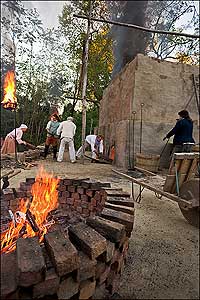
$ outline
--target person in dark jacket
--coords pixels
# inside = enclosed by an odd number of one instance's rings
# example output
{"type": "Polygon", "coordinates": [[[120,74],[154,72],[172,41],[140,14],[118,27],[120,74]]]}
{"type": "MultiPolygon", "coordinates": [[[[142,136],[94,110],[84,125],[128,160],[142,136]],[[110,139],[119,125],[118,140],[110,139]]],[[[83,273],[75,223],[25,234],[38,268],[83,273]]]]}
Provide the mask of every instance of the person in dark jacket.
{"type": "Polygon", "coordinates": [[[168,139],[172,136],[174,135],[173,144],[174,146],[173,153],[180,152],[191,152],[192,147],[195,143],[195,142],[192,135],[193,135],[193,122],[191,119],[187,110],[183,110],[179,112],[178,111],[179,118],[176,124],[172,130],[166,135],[163,140],[168,139]]]}

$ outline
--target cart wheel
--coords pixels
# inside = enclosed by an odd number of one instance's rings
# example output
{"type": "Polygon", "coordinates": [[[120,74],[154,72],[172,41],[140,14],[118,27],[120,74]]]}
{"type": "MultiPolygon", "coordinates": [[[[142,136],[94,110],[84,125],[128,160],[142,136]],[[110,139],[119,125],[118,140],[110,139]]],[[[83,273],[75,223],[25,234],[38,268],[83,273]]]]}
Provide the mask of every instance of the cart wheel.
{"type": "Polygon", "coordinates": [[[193,178],[183,183],[180,189],[180,197],[186,200],[192,200],[194,207],[189,209],[184,206],[184,204],[179,204],[179,207],[183,215],[188,222],[190,224],[198,228],[200,227],[199,220],[199,186],[200,182],[199,178],[193,178]]]}

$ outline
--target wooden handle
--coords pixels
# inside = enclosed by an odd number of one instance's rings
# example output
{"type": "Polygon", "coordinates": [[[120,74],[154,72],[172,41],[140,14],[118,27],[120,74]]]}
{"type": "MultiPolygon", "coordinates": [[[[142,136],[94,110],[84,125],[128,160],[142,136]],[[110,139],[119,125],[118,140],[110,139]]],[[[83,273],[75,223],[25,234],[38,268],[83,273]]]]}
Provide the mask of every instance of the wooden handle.
{"type": "Polygon", "coordinates": [[[9,176],[8,175],[8,179],[9,179],[22,172],[20,171],[22,170],[17,170],[17,171],[9,176]]]}

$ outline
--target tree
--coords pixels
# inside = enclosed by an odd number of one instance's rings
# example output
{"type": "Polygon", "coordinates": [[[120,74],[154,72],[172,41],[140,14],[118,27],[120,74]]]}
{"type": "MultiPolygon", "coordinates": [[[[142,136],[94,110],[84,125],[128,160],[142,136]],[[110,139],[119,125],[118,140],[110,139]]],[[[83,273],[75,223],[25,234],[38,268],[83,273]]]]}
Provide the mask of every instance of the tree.
{"type": "MultiPolygon", "coordinates": [[[[195,1],[181,1],[177,0],[163,1],[158,0],[156,1],[149,1],[147,12],[147,16],[151,16],[147,20],[146,25],[152,28],[162,30],[173,31],[177,31],[181,32],[186,31],[190,28],[193,28],[193,32],[197,34],[199,33],[199,15],[194,4],[195,1]]],[[[179,56],[175,55],[179,53],[184,53],[188,56],[194,55],[198,55],[199,43],[198,39],[194,39],[182,37],[178,37],[170,35],[158,34],[153,34],[151,38],[147,53],[149,54],[153,53],[157,58],[164,59],[173,58],[178,59],[179,56]]]]}
{"type": "MultiPolygon", "coordinates": [[[[85,21],[74,18],[72,14],[77,13],[87,14],[88,8],[88,1],[71,1],[64,6],[62,14],[59,20],[63,31],[68,41],[66,49],[69,55],[68,62],[72,72],[71,77],[72,77],[71,84],[66,90],[66,94],[74,98],[71,108],[71,114],[73,114],[75,109],[79,103],[76,99],[81,97],[82,69],[82,58],[85,41],[85,21]]],[[[110,79],[113,64],[112,49],[112,43],[111,39],[108,35],[108,25],[93,23],[90,38],[89,53],[88,76],[87,98],[94,103],[98,103],[102,97],[103,91],[107,85],[110,79]]],[[[106,6],[104,1],[92,1],[93,8],[92,11],[92,16],[99,14],[104,14],[106,11],[106,6]]]]}

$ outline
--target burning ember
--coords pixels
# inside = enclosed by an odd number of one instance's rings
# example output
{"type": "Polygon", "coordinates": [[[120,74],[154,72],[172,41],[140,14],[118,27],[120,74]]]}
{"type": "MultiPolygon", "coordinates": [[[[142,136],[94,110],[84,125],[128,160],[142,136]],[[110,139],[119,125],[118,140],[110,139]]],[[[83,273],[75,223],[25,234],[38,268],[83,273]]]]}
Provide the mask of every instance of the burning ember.
{"type": "Polygon", "coordinates": [[[4,80],[4,97],[1,103],[3,107],[3,108],[12,110],[16,108],[17,105],[16,90],[15,76],[14,71],[8,71],[4,80]]]}
{"type": "Polygon", "coordinates": [[[8,230],[1,234],[1,253],[13,251],[16,247],[16,242],[19,237],[27,238],[28,237],[39,236],[40,243],[43,239],[44,235],[52,224],[52,222],[47,222],[47,217],[49,212],[57,208],[58,204],[58,195],[57,186],[59,182],[59,179],[53,177],[53,174],[49,174],[41,167],[31,190],[32,196],[32,201],[29,199],[22,199],[18,209],[14,215],[10,212],[12,219],[8,230]]]}

